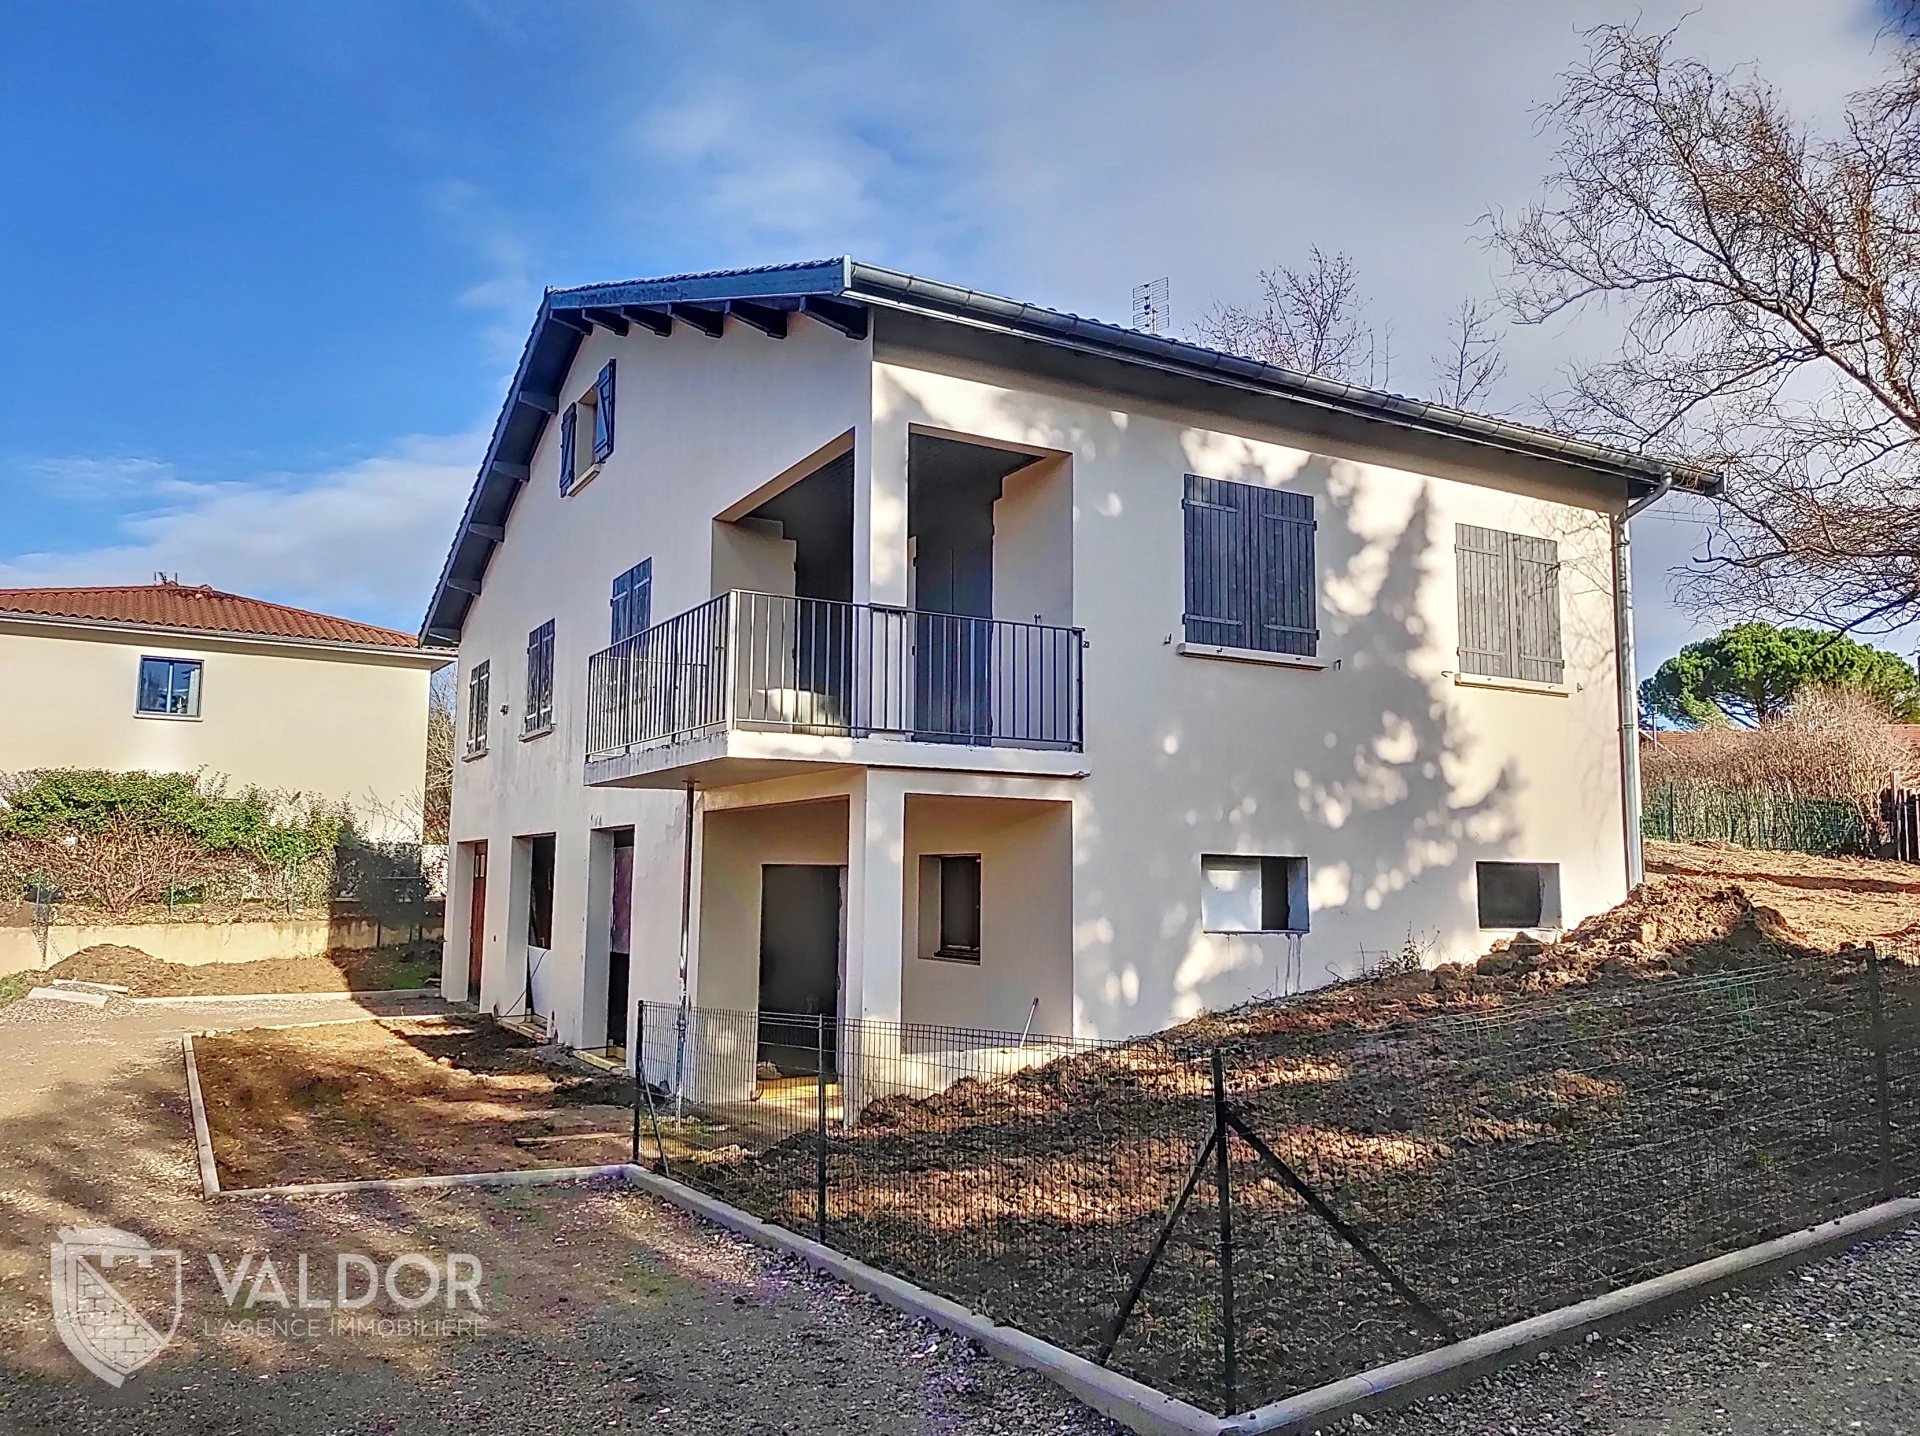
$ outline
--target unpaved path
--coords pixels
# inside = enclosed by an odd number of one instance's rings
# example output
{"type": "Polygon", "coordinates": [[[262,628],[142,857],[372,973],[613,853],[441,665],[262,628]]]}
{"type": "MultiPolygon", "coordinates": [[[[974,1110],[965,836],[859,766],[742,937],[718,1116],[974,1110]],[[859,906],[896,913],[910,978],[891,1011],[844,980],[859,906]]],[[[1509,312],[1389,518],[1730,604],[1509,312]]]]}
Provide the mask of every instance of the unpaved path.
{"type": "Polygon", "coordinates": [[[177,1039],[180,1032],[258,1022],[311,1020],[387,1000],[304,999],[293,1003],[137,1007],[108,1015],[35,1003],[0,1013],[0,1317],[0,1431],[15,1436],[78,1432],[533,1433],[588,1429],[996,1436],[1016,1432],[1106,1433],[1112,1428],[1036,1378],[1007,1369],[948,1338],[624,1189],[571,1188],[383,1194],[327,1199],[200,1199],[177,1039]],[[230,1270],[245,1251],[271,1255],[289,1273],[302,1252],[325,1274],[340,1251],[364,1253],[381,1265],[406,1252],[474,1254],[482,1263],[483,1330],[450,1336],[244,1333],[222,1324],[236,1316],[289,1316],[270,1307],[236,1311],[224,1301],[206,1258],[217,1253],[230,1270]],[[117,1391],[81,1371],[52,1328],[48,1252],[61,1226],[116,1226],[183,1253],[184,1321],[166,1352],[117,1391]]]}

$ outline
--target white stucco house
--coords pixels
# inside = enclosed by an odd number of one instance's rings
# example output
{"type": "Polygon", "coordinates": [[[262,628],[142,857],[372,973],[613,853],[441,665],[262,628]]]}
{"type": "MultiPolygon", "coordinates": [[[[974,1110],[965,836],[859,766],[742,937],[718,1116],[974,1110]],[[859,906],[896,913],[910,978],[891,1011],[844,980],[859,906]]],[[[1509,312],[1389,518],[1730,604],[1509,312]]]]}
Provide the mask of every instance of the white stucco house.
{"type": "Polygon", "coordinates": [[[148,585],[0,589],[0,688],[11,700],[0,706],[0,773],[56,768],[209,773],[240,787],[295,790],[353,806],[360,831],[376,840],[419,842],[425,767],[428,683],[452,655],[422,647],[414,635],[164,578],[148,585]]]}
{"type": "Polygon", "coordinates": [[[424,645],[457,646],[463,671],[444,991],[492,1010],[533,1012],[583,1049],[628,1043],[635,1000],[1096,1036],[1139,1034],[1207,1009],[1349,977],[1411,947],[1427,962],[1472,956],[1509,932],[1570,924],[1621,899],[1638,870],[1625,519],[1674,486],[1711,489],[1711,475],[840,258],[547,292],[422,627],[424,645]]]}

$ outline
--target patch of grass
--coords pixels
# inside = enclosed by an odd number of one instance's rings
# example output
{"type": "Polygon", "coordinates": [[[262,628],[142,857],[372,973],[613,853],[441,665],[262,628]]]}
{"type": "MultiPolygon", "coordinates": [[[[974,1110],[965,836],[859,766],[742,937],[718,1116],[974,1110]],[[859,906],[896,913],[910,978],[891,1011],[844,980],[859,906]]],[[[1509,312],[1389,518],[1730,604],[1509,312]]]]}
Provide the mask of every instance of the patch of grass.
{"type": "Polygon", "coordinates": [[[30,970],[14,973],[0,978],[0,1007],[4,1007],[24,997],[28,991],[38,984],[40,974],[30,970]]]}

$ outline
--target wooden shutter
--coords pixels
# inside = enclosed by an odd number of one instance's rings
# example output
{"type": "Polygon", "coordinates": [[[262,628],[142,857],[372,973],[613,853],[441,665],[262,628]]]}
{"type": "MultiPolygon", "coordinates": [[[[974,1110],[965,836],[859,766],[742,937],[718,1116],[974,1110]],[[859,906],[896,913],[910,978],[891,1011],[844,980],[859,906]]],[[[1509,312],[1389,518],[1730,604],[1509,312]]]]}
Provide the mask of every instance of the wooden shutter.
{"type": "Polygon", "coordinates": [[[1192,642],[1309,656],[1317,651],[1317,587],[1313,501],[1310,495],[1188,474],[1184,499],[1185,637],[1192,642]]]}
{"type": "Polygon", "coordinates": [[[553,693],[555,621],[549,620],[530,633],[528,642],[526,703],[522,726],[526,733],[536,733],[551,728],[553,723],[553,693]]]}
{"type": "Polygon", "coordinates": [[[1315,567],[1315,524],[1311,495],[1263,487],[1247,486],[1252,561],[1251,609],[1256,621],[1252,646],[1263,651],[1312,656],[1317,650],[1317,587],[1315,567]]]}
{"type": "Polygon", "coordinates": [[[560,417],[558,484],[561,494],[570,492],[575,472],[577,410],[576,406],[569,404],[563,410],[560,417]]]}
{"type": "Polygon", "coordinates": [[[1462,524],[1456,528],[1461,672],[1555,683],[1564,681],[1557,548],[1556,541],[1462,524]]]}
{"type": "Polygon", "coordinates": [[[647,559],[614,579],[611,598],[611,641],[617,644],[650,628],[651,560],[647,559]]]}
{"type": "Polygon", "coordinates": [[[1512,606],[1509,578],[1509,535],[1500,531],[1462,524],[1456,526],[1460,644],[1460,672],[1499,677],[1517,677],[1512,651],[1512,606]]]}
{"type": "Polygon", "coordinates": [[[596,382],[596,401],[594,407],[593,453],[595,462],[601,462],[610,455],[614,447],[615,421],[615,362],[610,359],[599,373],[596,382]]]}
{"type": "Polygon", "coordinates": [[[1511,565],[1511,587],[1514,597],[1514,676],[1533,681],[1559,684],[1564,677],[1561,631],[1559,566],[1556,541],[1523,535],[1512,535],[1510,545],[1511,565]]]}
{"type": "Polygon", "coordinates": [[[1250,566],[1246,505],[1248,486],[1187,474],[1183,506],[1185,586],[1184,609],[1185,638],[1190,642],[1239,647],[1254,647],[1247,602],[1250,566]]]}

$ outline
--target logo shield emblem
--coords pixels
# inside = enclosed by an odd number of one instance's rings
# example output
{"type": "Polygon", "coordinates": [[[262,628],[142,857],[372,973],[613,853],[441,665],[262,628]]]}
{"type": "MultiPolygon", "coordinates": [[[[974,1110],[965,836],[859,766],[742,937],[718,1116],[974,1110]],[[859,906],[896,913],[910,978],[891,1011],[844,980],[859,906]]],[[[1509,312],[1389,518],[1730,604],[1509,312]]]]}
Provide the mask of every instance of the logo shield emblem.
{"type": "Polygon", "coordinates": [[[159,1355],[178,1328],[181,1311],[181,1255],[176,1249],[156,1249],[138,1235],[110,1228],[62,1228],[51,1250],[52,1303],[56,1328],[71,1354],[91,1373],[116,1387],[159,1355]]]}

